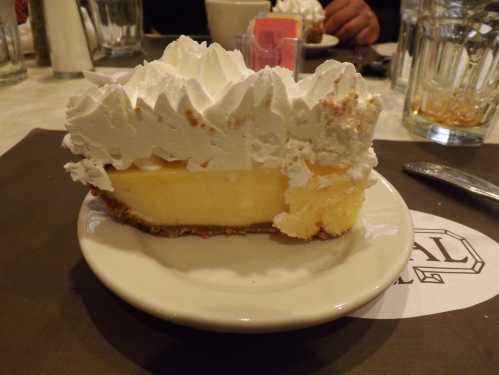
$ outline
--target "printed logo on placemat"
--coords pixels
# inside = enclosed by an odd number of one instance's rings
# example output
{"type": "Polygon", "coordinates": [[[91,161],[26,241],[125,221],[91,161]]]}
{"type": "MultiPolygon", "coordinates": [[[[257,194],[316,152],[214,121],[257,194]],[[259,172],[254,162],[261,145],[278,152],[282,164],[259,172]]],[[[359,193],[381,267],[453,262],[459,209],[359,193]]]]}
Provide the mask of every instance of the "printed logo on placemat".
{"type": "Polygon", "coordinates": [[[410,279],[404,279],[401,275],[395,284],[412,284],[416,278],[420,283],[431,283],[444,284],[445,274],[479,274],[484,267],[485,263],[478,253],[466,238],[447,229],[426,229],[414,228],[415,239],[411,258],[409,261],[408,269],[413,271],[412,275],[410,279]]]}
{"type": "Polygon", "coordinates": [[[487,300],[499,294],[499,244],[488,237],[470,228],[446,219],[417,211],[411,211],[415,228],[414,233],[415,237],[411,257],[406,268],[392,286],[379,298],[351,314],[350,316],[379,319],[402,318],[426,315],[465,308],[487,300]]]}

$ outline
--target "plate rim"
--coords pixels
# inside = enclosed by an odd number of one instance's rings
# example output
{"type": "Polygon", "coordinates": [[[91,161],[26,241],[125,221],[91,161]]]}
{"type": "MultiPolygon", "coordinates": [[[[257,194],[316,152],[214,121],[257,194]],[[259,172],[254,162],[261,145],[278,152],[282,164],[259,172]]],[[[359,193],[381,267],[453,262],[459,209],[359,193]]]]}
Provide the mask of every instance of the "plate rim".
{"type": "Polygon", "coordinates": [[[390,275],[384,275],[383,280],[377,283],[374,287],[366,289],[358,295],[356,300],[347,302],[341,309],[329,309],[325,312],[321,312],[300,316],[294,316],[292,320],[288,318],[283,320],[270,319],[270,320],[215,319],[190,313],[183,313],[170,307],[169,311],[165,311],[164,304],[160,309],[158,304],[143,300],[116,283],[101,270],[100,265],[96,264],[90,253],[93,251],[86,248],[84,235],[86,220],[85,215],[89,210],[85,202],[98,198],[93,197],[90,192],[84,198],[79,211],[77,223],[77,235],[82,254],[89,267],[98,279],[113,293],[136,308],[161,319],[177,324],[199,329],[217,332],[244,333],[265,333],[289,331],[322,324],[344,316],[369,302],[378,296],[396,280],[406,265],[410,257],[414,236],[413,223],[409,208],[400,194],[390,182],[378,172],[373,170],[375,176],[391,194],[395,198],[408,225],[405,229],[407,230],[407,237],[405,245],[401,251],[405,250],[405,256],[400,258],[400,263],[392,267],[390,275]]]}
{"type": "Polygon", "coordinates": [[[304,46],[306,50],[320,50],[332,48],[338,45],[340,41],[338,37],[326,33],[325,32],[323,36],[323,40],[324,42],[324,38],[331,38],[331,40],[329,43],[325,44],[321,41],[321,43],[304,43],[304,46]]]}

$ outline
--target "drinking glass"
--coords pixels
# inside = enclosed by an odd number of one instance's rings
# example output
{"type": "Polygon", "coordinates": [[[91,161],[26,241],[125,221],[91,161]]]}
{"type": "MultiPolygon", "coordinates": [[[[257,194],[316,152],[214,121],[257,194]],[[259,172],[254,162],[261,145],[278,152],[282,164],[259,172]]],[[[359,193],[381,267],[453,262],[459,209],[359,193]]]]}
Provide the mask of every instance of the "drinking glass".
{"type": "Polygon", "coordinates": [[[205,4],[208,22],[208,26],[212,40],[218,43],[227,50],[231,50],[235,48],[238,35],[247,31],[248,26],[250,21],[259,14],[263,12],[268,12],[270,8],[270,2],[266,0],[245,0],[241,1],[231,0],[205,0],[205,4]]]}
{"type": "Polygon", "coordinates": [[[90,0],[90,5],[100,44],[105,53],[110,56],[131,54],[141,50],[141,44],[143,36],[143,7],[142,0],[90,0]]]}
{"type": "Polygon", "coordinates": [[[401,0],[401,20],[397,50],[393,57],[391,76],[392,84],[392,88],[398,91],[405,92],[409,78],[413,56],[414,56],[416,29],[420,0],[401,0]]]}
{"type": "Polygon", "coordinates": [[[23,52],[21,47],[15,11],[15,0],[0,0],[0,85],[5,85],[21,81],[27,77],[27,71],[24,62],[23,52]]]}
{"type": "Polygon", "coordinates": [[[495,111],[499,102],[499,14],[493,11],[488,1],[470,0],[424,0],[417,27],[416,50],[405,100],[403,122],[410,131],[432,141],[446,145],[480,145],[491,130],[495,111]]]}

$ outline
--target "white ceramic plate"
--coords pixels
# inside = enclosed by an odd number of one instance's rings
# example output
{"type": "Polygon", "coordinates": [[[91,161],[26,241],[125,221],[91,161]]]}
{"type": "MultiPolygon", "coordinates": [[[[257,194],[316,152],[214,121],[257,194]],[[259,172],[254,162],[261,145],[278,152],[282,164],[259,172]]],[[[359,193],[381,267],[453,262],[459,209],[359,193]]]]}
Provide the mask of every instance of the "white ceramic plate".
{"type": "Polygon", "coordinates": [[[339,39],[333,35],[325,34],[324,33],[321,43],[305,43],[304,45],[306,50],[309,51],[314,50],[312,51],[317,51],[331,48],[335,46],[339,43],[339,39]]]}
{"type": "Polygon", "coordinates": [[[152,236],[112,220],[107,214],[100,200],[88,195],[82,205],[78,222],[78,234],[83,254],[90,267],[104,284],[129,303],[158,317],[180,324],[209,330],[232,332],[264,332],[290,330],[318,324],[343,316],[374,298],[396,279],[408,260],[413,239],[412,224],[408,209],[399,193],[380,175],[378,183],[369,189],[359,222],[350,232],[334,240],[305,242],[288,239],[276,235],[258,234],[242,236],[217,236],[206,239],[193,236],[171,239],[152,236]]]}

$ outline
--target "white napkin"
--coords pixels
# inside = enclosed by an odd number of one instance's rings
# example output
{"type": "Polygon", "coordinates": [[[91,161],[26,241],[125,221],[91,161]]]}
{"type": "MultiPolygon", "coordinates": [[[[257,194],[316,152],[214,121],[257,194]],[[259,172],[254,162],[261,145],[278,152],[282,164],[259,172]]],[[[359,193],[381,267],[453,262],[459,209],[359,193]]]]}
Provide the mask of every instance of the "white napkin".
{"type": "Polygon", "coordinates": [[[33,37],[31,28],[31,24],[29,19],[29,17],[25,23],[18,26],[19,33],[20,35],[21,45],[22,49],[25,54],[30,54],[34,53],[33,42],[33,37]]]}

